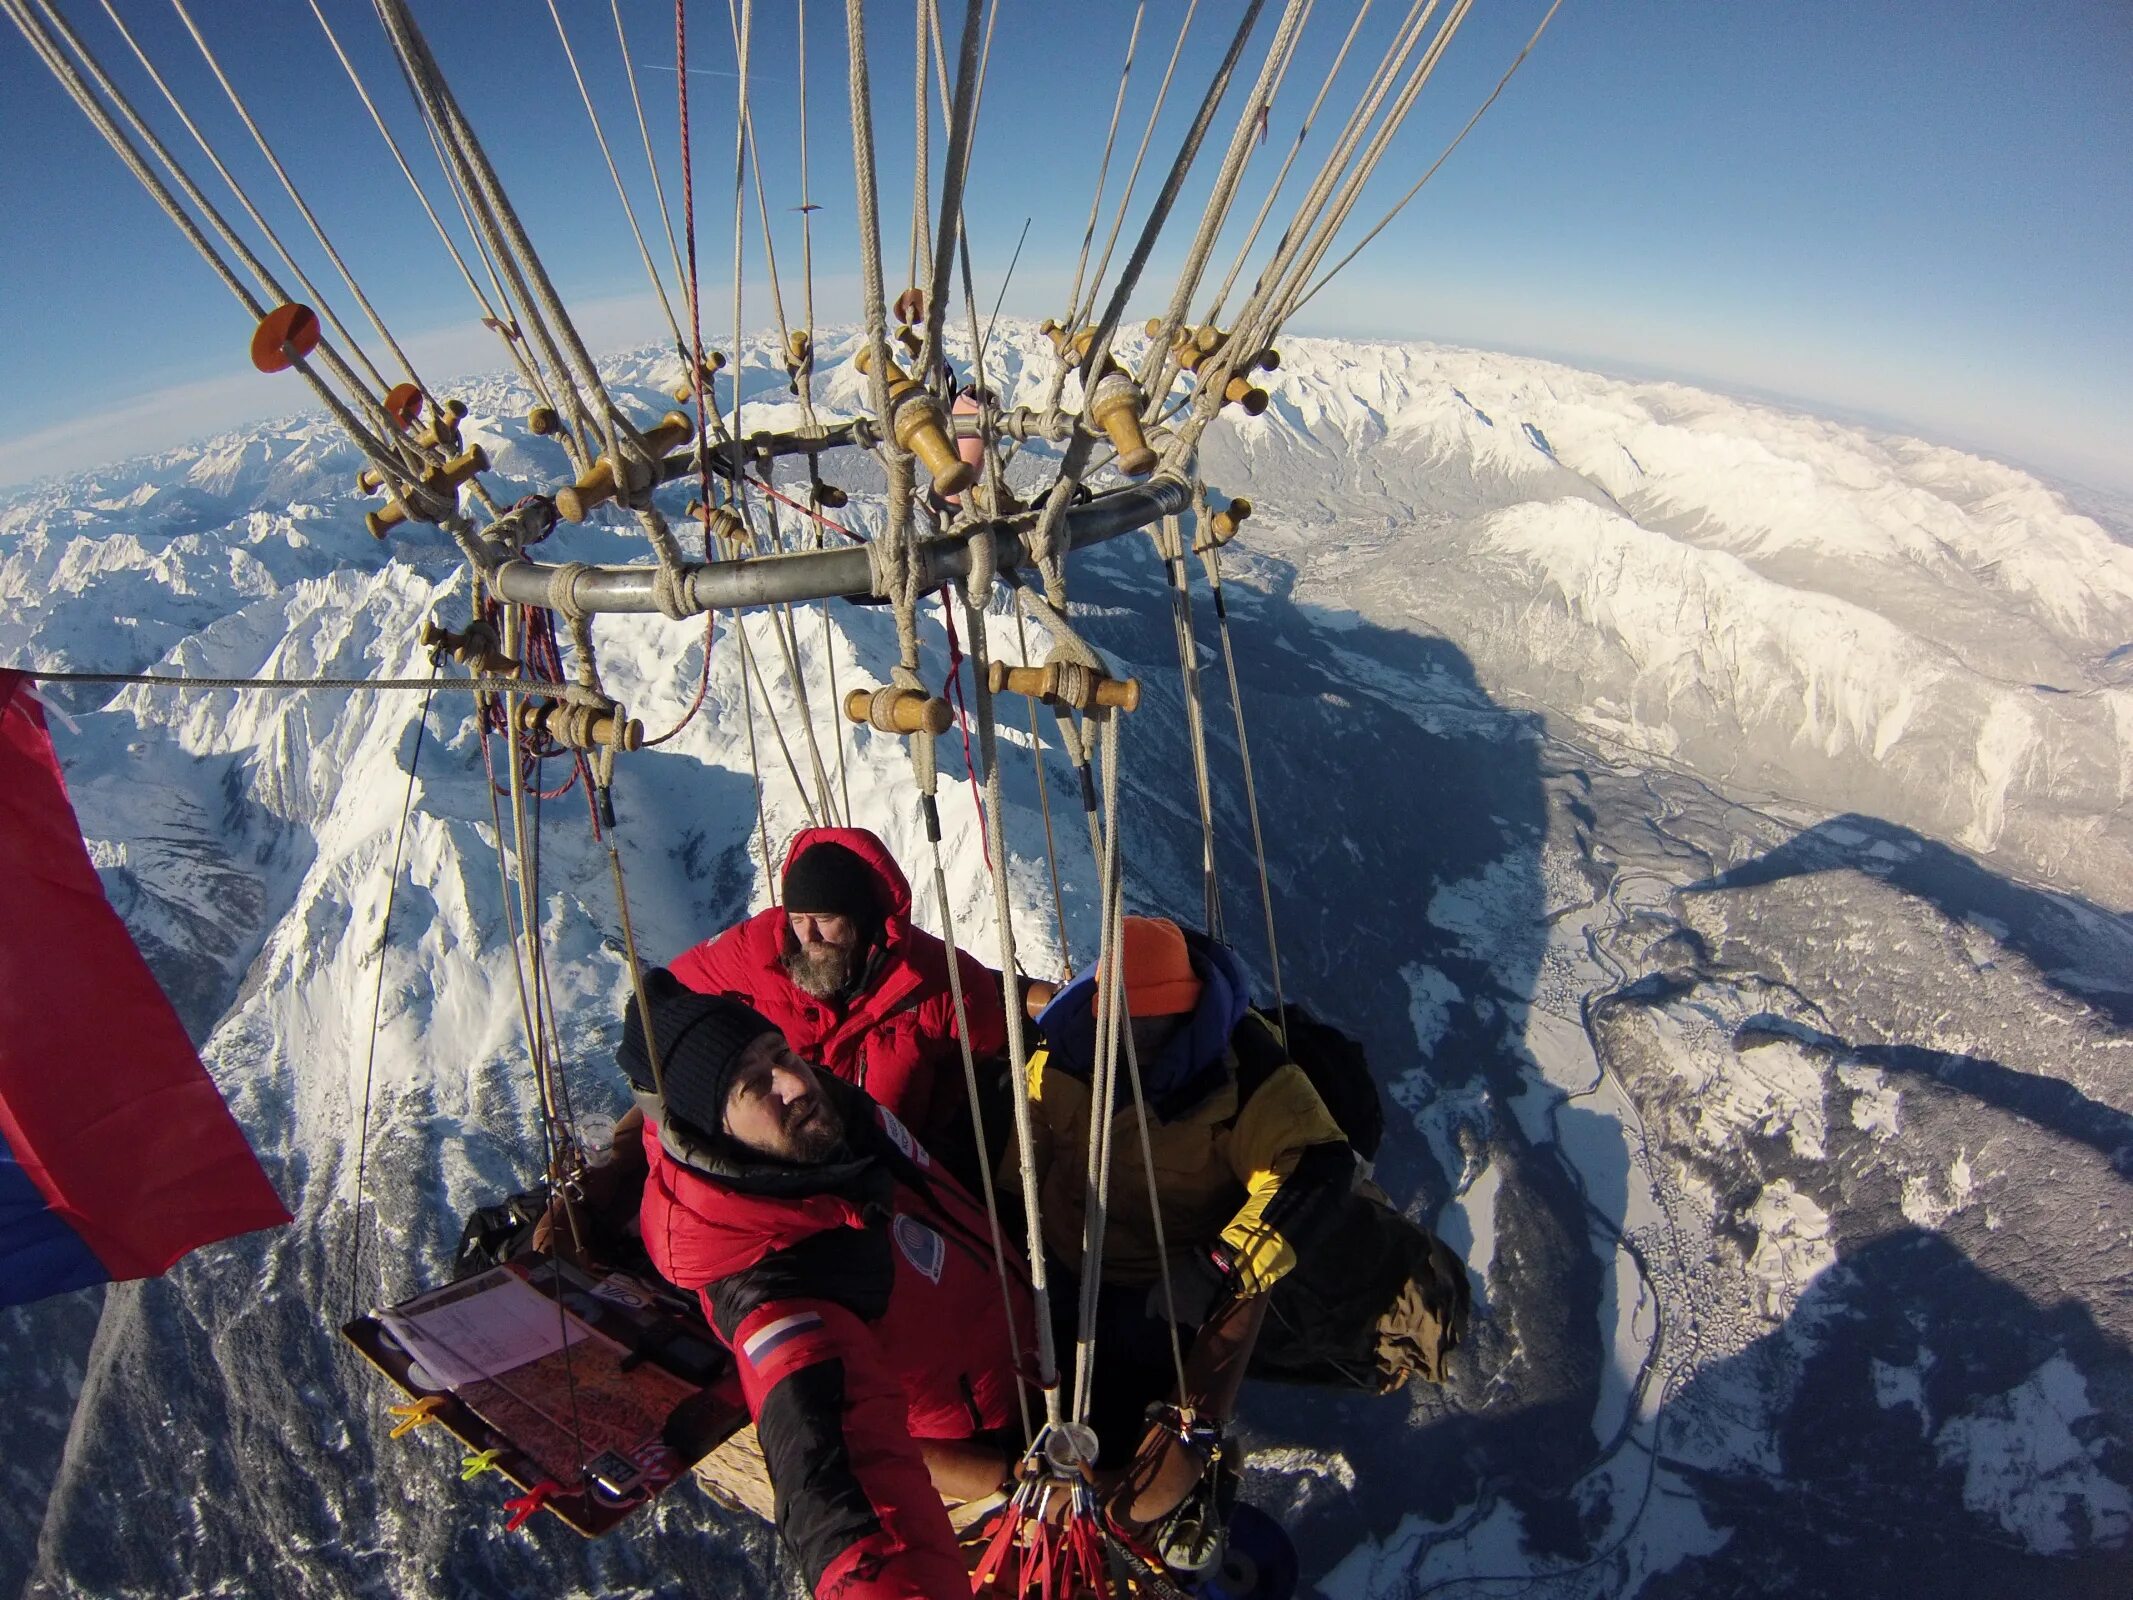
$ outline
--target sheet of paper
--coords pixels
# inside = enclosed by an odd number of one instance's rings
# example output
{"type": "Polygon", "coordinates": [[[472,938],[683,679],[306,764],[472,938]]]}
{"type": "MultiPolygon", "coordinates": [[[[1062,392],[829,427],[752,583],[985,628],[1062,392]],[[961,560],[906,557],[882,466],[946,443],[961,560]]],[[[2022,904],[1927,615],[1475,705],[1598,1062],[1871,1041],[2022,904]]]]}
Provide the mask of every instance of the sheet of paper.
{"type": "Polygon", "coordinates": [[[500,1375],[554,1353],[589,1336],[592,1331],[508,1270],[497,1269],[401,1308],[380,1313],[381,1319],[410,1355],[439,1386],[451,1388],[500,1375]]]}

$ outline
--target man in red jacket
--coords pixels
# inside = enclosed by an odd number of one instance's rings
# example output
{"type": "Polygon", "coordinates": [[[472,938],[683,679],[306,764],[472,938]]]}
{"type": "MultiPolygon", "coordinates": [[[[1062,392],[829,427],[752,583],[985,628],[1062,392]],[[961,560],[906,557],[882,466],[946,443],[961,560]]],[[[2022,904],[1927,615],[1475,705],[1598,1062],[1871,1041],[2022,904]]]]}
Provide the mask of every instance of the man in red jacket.
{"type": "MultiPolygon", "coordinates": [[[[788,853],[778,904],[688,951],[670,964],[674,977],[691,990],[742,997],[782,1032],[788,1044],[819,1068],[865,1090],[938,1152],[968,1138],[959,1026],[949,980],[948,952],[940,939],[913,925],[910,885],[881,839],[865,829],[815,828],[798,833],[788,853]]],[[[974,1057],[982,1062],[1007,1048],[1000,975],[961,951],[957,962],[974,1057]]],[[[1055,987],[1025,979],[1026,1003],[1040,1009],[1055,987]]]]}
{"type": "Polygon", "coordinates": [[[985,1212],[885,1107],[799,1058],[769,1020],[732,997],[692,993],[662,969],[646,976],[651,1045],[637,1004],[629,1005],[619,1059],[638,1093],[649,1170],[641,1210],[642,1242],[658,1270],[678,1287],[698,1292],[708,1321],[732,1350],[774,1490],[776,1526],[818,1600],[967,1600],[971,1589],[942,1498],[976,1501],[1007,1487],[1019,1449],[1016,1352],[1031,1350],[1032,1324],[1018,1256],[1007,1246],[1016,1325],[1011,1329],[985,1212]]]}

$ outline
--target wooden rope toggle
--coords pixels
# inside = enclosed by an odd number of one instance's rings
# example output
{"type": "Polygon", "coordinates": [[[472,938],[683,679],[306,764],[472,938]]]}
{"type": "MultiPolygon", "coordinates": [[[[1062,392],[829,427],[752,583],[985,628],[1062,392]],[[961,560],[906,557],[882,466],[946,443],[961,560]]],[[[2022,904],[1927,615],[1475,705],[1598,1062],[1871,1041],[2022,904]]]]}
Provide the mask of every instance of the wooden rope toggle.
{"type": "Polygon", "coordinates": [[[591,751],[636,751],[643,746],[642,722],[627,717],[620,706],[610,701],[557,700],[539,696],[519,699],[512,713],[521,733],[546,737],[569,749],[591,751]]]}
{"type": "Polygon", "coordinates": [[[874,690],[854,689],[845,696],[844,713],[851,722],[872,727],[886,733],[906,735],[924,732],[937,736],[946,733],[952,722],[953,712],[945,699],[930,697],[919,691],[891,686],[874,690]]]}
{"type": "Polygon", "coordinates": [[[476,618],[464,630],[449,630],[432,621],[425,622],[421,638],[422,645],[431,652],[433,662],[442,655],[466,667],[478,677],[515,677],[523,672],[523,662],[501,651],[496,630],[487,621],[476,618]]]}
{"type": "Polygon", "coordinates": [[[1089,413],[1109,437],[1117,453],[1118,468],[1130,476],[1145,477],[1157,466],[1157,456],[1147,443],[1139,421],[1146,402],[1138,385],[1114,365],[1098,380],[1088,402],[1089,413]]]}
{"type": "Polygon", "coordinates": [[[803,329],[789,332],[785,354],[785,365],[789,380],[790,391],[797,397],[801,392],[803,380],[812,375],[814,350],[810,335],[803,329]]]}
{"type": "MultiPolygon", "coordinates": [[[[917,455],[925,464],[936,492],[946,496],[967,488],[976,477],[975,470],[957,454],[947,416],[937,399],[914,381],[891,357],[886,362],[890,416],[885,419],[899,445],[917,455]]],[[[873,346],[862,344],[855,361],[862,374],[872,374],[873,346]]]]}
{"type": "Polygon", "coordinates": [[[313,352],[321,341],[322,333],[318,317],[309,307],[294,302],[281,305],[266,313],[256,326],[250,345],[250,360],[261,373],[274,373],[286,370],[313,352]]]}
{"type": "MultiPolygon", "coordinates": [[[[460,424],[468,413],[468,406],[460,399],[445,401],[442,413],[435,413],[421,431],[413,436],[413,441],[419,448],[439,450],[449,454],[461,451],[463,446],[460,424]]],[[[357,475],[358,492],[374,495],[384,488],[384,479],[378,468],[364,467],[357,475]]],[[[393,411],[394,397],[413,387],[401,384],[388,394],[385,404],[388,411],[393,411]]],[[[420,396],[416,391],[416,399],[419,404],[420,396]]]]}
{"type": "Polygon", "coordinates": [[[539,437],[549,437],[558,434],[562,427],[560,415],[554,407],[546,405],[535,405],[527,415],[527,425],[530,432],[539,437]]]}
{"type": "MultiPolygon", "coordinates": [[[[446,516],[456,506],[458,489],[476,475],[489,469],[490,461],[484,448],[477,445],[442,465],[425,468],[418,481],[421,488],[442,497],[446,516]]],[[[397,495],[385,506],[366,515],[366,527],[375,539],[383,540],[391,529],[408,520],[437,521],[437,517],[421,515],[411,510],[397,495]]]]}
{"type": "Polygon", "coordinates": [[[1216,511],[1201,524],[1199,535],[1195,540],[1193,550],[1195,554],[1205,554],[1226,544],[1236,537],[1243,523],[1252,513],[1252,505],[1248,499],[1238,498],[1231,500],[1226,508],[1216,511]]]}
{"type": "Polygon", "coordinates": [[[1087,711],[1103,708],[1133,712],[1140,704],[1141,686],[1136,678],[1117,679],[1077,662],[1053,662],[1041,667],[1017,667],[995,660],[989,666],[988,685],[994,695],[1009,691],[1056,706],[1064,705],[1087,711]]]}
{"type": "Polygon", "coordinates": [[[388,1434],[389,1439],[397,1439],[417,1428],[439,1420],[438,1413],[447,1401],[444,1395],[430,1395],[407,1403],[392,1405],[387,1408],[389,1415],[402,1419],[388,1434]]]}
{"type": "MultiPolygon", "coordinates": [[[[1184,369],[1196,373],[1224,353],[1233,334],[1210,326],[1197,327],[1181,326],[1172,331],[1171,351],[1184,369]]],[[[1277,370],[1281,364],[1278,351],[1269,346],[1258,351],[1248,359],[1237,364],[1239,373],[1249,373],[1256,370],[1277,370]]],[[[1162,319],[1152,317],[1145,326],[1146,333],[1153,339],[1161,332],[1162,319]]]]}
{"type": "MultiPolygon", "coordinates": [[[[1180,326],[1173,331],[1170,350],[1182,369],[1197,376],[1227,351],[1232,335],[1211,326],[1194,327],[1180,326]]],[[[1276,350],[1266,347],[1237,365],[1223,387],[1223,403],[1240,405],[1249,415],[1261,415],[1270,403],[1267,392],[1250,381],[1249,374],[1256,370],[1277,370],[1281,361],[1276,350]]],[[[1152,339],[1161,332],[1162,319],[1150,319],[1145,330],[1152,339]]]]}
{"type": "Polygon", "coordinates": [[[669,392],[677,403],[687,403],[696,397],[700,381],[706,395],[710,394],[715,375],[725,367],[726,359],[721,352],[712,349],[704,354],[698,373],[693,376],[686,372],[679,381],[669,392]]]}
{"type": "Polygon", "coordinates": [[[706,509],[700,500],[691,500],[683,513],[688,520],[702,523],[705,528],[707,549],[726,559],[741,559],[752,553],[753,538],[745,524],[730,510],[720,507],[706,509]]]}
{"type": "MultiPolygon", "coordinates": [[[[1140,387],[1115,361],[1107,358],[1089,393],[1086,405],[1087,415],[1106,433],[1115,449],[1119,468],[1129,476],[1142,477],[1153,472],[1158,458],[1147,442],[1139,422],[1146,403],[1140,387]]],[[[1085,328],[1072,335],[1048,318],[1039,329],[1050,338],[1062,362],[1077,364],[1087,361],[1096,329],[1085,328]]]]}
{"type": "Polygon", "coordinates": [[[583,522],[591,510],[611,499],[631,499],[660,482],[658,462],[695,438],[697,424],[685,412],[668,412],[659,423],[641,435],[646,465],[620,462],[614,453],[601,454],[592,467],[573,485],[559,490],[554,497],[558,513],[569,522],[583,522]]]}

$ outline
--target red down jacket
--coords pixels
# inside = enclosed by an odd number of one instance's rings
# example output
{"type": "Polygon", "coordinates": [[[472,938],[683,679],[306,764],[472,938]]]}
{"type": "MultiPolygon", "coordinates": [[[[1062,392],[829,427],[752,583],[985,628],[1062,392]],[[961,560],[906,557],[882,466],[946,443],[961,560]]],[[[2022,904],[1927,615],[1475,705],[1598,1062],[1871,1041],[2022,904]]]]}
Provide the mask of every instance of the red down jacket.
{"type": "MultiPolygon", "coordinates": [[[[842,1158],[813,1168],[744,1160],[729,1141],[707,1149],[676,1130],[662,1136],[657,1098],[642,1094],[649,1171],[641,1211],[643,1242],[657,1268],[670,1282],[698,1292],[709,1323],[732,1350],[773,1484],[777,1528],[818,1600],[968,1600],[969,1577],[916,1440],[971,1438],[1017,1420],[1013,1348],[985,1213],[887,1111],[856,1090],[825,1078],[849,1130],[842,1158]]],[[[1023,1351],[1033,1348],[1028,1294],[1019,1276],[1012,1285],[1023,1351]]],[[[1010,1246],[1010,1274],[1021,1265],[1010,1246]]]]}
{"type": "MultiPolygon", "coordinates": [[[[782,1031],[794,1051],[847,1082],[859,1085],[926,1141],[935,1142],[951,1128],[966,1098],[946,948],[940,939],[912,925],[910,885],[881,839],[865,829],[817,828],[800,831],[788,851],[785,866],[815,843],[837,843],[856,853],[877,875],[884,920],[882,937],[862,989],[843,1005],[816,999],[795,986],[782,967],[789,940],[786,913],[777,905],[689,950],[668,965],[677,980],[697,992],[738,994],[782,1031]]],[[[1006,1050],[1006,1035],[999,975],[960,951],[959,966],[975,1054],[980,1060],[1006,1050]]]]}

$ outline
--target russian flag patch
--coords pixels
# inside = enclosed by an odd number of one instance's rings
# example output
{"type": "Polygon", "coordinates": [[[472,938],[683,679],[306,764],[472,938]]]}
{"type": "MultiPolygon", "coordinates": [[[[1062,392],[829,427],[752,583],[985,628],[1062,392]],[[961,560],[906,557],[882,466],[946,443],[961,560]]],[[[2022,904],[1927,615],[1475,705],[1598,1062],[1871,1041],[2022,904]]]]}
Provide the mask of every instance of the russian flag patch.
{"type": "Polygon", "coordinates": [[[742,1345],[742,1356],[752,1368],[760,1368],[776,1351],[800,1336],[823,1327],[822,1317],[812,1312],[798,1312],[768,1323],[747,1338],[742,1345]]]}

